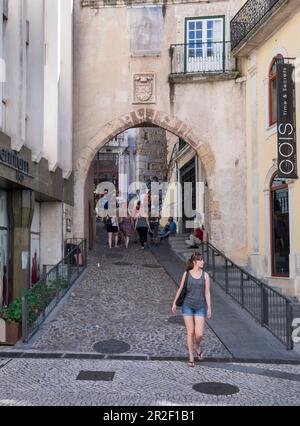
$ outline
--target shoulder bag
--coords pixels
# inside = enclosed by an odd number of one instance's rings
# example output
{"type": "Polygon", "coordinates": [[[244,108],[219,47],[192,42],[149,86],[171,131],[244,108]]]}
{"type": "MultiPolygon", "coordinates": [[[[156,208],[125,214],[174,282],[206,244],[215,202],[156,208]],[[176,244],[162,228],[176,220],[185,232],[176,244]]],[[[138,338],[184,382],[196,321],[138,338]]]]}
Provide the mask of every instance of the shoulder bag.
{"type": "Polygon", "coordinates": [[[176,306],[181,307],[183,305],[185,297],[186,297],[187,292],[187,288],[189,273],[187,270],[187,272],[184,285],[176,302],[176,306]]]}

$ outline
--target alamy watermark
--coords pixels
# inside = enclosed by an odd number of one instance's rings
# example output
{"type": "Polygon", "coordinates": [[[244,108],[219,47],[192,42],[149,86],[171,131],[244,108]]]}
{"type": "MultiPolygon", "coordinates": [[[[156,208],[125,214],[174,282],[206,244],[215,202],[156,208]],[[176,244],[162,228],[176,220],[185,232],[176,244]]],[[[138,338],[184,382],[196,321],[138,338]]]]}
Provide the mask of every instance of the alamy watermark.
{"type": "Polygon", "coordinates": [[[131,217],[135,217],[138,209],[139,214],[145,217],[175,217],[178,219],[185,218],[187,228],[193,228],[195,220],[203,224],[204,210],[204,198],[205,186],[204,182],[186,182],[182,185],[177,182],[170,183],[166,182],[152,182],[148,184],[144,182],[134,182],[122,191],[118,191],[112,182],[102,182],[97,187],[95,193],[99,195],[101,199],[97,202],[96,211],[98,216],[103,218],[107,216],[113,217],[115,216],[126,217],[128,213],[131,217]]]}

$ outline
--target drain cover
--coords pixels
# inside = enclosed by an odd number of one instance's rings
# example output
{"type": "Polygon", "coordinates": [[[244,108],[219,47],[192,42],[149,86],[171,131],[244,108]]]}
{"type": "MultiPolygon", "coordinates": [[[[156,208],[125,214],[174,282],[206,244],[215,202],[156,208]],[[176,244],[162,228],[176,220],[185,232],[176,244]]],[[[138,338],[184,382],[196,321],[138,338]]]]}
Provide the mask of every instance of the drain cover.
{"type": "Polygon", "coordinates": [[[108,372],[90,371],[81,371],[76,379],[76,380],[87,381],[113,381],[115,374],[114,372],[108,372]]]}
{"type": "Polygon", "coordinates": [[[132,263],[124,262],[115,262],[114,265],[119,266],[130,266],[134,265],[132,263]]]}
{"type": "Polygon", "coordinates": [[[169,317],[168,321],[171,325],[172,324],[178,325],[185,326],[184,320],[182,316],[171,316],[172,317],[169,317]]]}
{"type": "Polygon", "coordinates": [[[217,395],[215,396],[221,395],[225,396],[227,395],[231,395],[235,394],[239,392],[239,388],[236,386],[231,385],[223,383],[212,382],[208,382],[206,383],[200,383],[193,386],[194,390],[200,393],[211,395],[217,395]]]}
{"type": "Polygon", "coordinates": [[[109,341],[104,341],[96,343],[93,347],[94,350],[99,353],[110,354],[119,354],[124,353],[130,350],[130,346],[126,343],[121,341],[113,340],[107,340],[109,341]]]}
{"type": "Polygon", "coordinates": [[[148,264],[144,264],[140,266],[143,266],[141,267],[155,269],[159,269],[162,267],[158,265],[148,264]]]}

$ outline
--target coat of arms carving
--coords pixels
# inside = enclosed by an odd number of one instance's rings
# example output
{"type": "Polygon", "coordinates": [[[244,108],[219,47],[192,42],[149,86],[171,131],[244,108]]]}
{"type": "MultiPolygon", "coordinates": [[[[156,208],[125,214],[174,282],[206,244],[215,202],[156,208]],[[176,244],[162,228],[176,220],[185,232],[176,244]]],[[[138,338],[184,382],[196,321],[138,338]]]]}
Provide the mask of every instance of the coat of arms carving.
{"type": "Polygon", "coordinates": [[[134,103],[155,103],[155,77],[153,73],[144,73],[142,74],[135,74],[134,77],[134,103]]]}

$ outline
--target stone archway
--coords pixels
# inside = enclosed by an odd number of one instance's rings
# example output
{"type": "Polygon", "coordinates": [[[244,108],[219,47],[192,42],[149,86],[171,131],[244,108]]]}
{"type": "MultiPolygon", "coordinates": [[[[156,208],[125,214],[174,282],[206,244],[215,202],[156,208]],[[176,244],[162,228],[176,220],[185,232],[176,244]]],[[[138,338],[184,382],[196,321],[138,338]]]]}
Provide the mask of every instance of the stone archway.
{"type": "Polygon", "coordinates": [[[150,108],[140,108],[110,122],[105,125],[98,130],[94,137],[90,139],[74,163],[74,199],[75,203],[74,210],[74,236],[82,238],[85,234],[85,214],[84,210],[85,200],[85,185],[91,164],[97,152],[111,140],[118,135],[129,129],[143,125],[154,125],[170,132],[183,139],[196,151],[198,156],[202,162],[208,180],[213,175],[215,166],[215,157],[211,147],[207,144],[202,143],[200,139],[196,136],[189,124],[182,121],[163,112],[150,108]]]}

